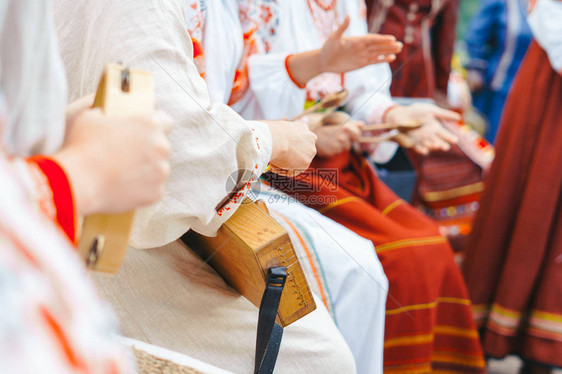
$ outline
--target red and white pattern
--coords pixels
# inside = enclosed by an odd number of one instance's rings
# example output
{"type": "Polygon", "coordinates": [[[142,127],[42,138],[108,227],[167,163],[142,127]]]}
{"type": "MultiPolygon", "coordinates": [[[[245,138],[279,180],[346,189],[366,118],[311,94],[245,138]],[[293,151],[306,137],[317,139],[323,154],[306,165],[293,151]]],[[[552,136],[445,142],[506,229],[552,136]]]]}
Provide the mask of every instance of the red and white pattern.
{"type": "Polygon", "coordinates": [[[188,31],[192,40],[193,46],[193,60],[199,73],[203,78],[205,75],[205,71],[204,54],[202,46],[204,34],[205,22],[205,17],[207,6],[205,0],[186,0],[188,4],[186,17],[188,26],[188,31]]]}
{"type": "Polygon", "coordinates": [[[0,277],[2,286],[0,290],[0,342],[0,372],[43,373],[100,373],[109,374],[135,372],[126,352],[114,338],[117,324],[109,309],[99,300],[75,251],[46,217],[36,212],[28,199],[12,165],[0,154],[0,249],[0,277]]]}

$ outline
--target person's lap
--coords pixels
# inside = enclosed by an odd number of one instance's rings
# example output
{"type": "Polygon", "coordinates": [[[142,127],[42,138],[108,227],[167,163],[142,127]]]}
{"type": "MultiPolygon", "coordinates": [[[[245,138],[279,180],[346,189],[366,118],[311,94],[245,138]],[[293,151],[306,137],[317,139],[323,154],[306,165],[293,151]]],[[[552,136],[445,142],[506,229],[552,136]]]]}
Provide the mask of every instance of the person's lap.
{"type": "MultiPolygon", "coordinates": [[[[258,312],[257,308],[227,285],[221,277],[180,241],[176,241],[163,247],[143,250],[130,249],[119,273],[113,277],[96,276],[96,283],[101,294],[110,302],[120,318],[124,335],[133,338],[179,352],[234,372],[252,372],[254,363],[255,343],[258,312]]],[[[317,300],[318,309],[285,329],[275,373],[352,373],[356,371],[350,351],[321,301],[317,300]]]]}

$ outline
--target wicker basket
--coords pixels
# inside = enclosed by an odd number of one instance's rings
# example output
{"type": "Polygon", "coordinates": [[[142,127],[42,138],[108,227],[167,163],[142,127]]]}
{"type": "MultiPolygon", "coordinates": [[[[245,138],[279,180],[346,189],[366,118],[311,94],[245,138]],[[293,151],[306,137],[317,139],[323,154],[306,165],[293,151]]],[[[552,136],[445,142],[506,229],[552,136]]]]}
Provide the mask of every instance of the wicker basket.
{"type": "Polygon", "coordinates": [[[158,357],[133,347],[132,349],[137,363],[138,370],[140,374],[207,374],[197,370],[186,366],[180,365],[172,361],[158,357]]]}
{"type": "Polygon", "coordinates": [[[224,370],[191,357],[181,353],[176,352],[151,344],[134,339],[119,336],[118,339],[122,344],[128,347],[133,354],[139,374],[233,374],[231,371],[224,370]]]}

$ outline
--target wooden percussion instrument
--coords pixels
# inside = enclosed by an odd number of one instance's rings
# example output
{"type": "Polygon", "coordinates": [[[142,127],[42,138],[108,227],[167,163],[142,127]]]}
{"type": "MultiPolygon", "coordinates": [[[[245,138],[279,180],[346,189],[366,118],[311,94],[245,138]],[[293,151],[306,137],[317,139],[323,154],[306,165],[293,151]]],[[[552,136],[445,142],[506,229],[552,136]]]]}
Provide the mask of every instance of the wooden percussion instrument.
{"type": "MultiPolygon", "coordinates": [[[[79,242],[79,250],[89,268],[93,270],[111,273],[117,272],[123,260],[127,248],[134,217],[134,211],[111,215],[97,214],[86,217],[83,222],[79,242]]],[[[117,64],[108,64],[99,83],[94,102],[94,107],[99,107],[107,116],[126,116],[151,112],[154,107],[154,86],[152,77],[150,73],[135,69],[129,69],[117,64]]]]}
{"type": "Polygon", "coordinates": [[[277,321],[283,328],[316,309],[316,305],[294,248],[286,231],[270,216],[264,203],[246,198],[231,218],[225,222],[218,232],[216,237],[206,237],[191,231],[181,238],[206,261],[210,263],[219,274],[223,276],[228,283],[255,305],[259,307],[265,288],[265,280],[269,267],[286,266],[287,276],[278,311],[277,321]]]}

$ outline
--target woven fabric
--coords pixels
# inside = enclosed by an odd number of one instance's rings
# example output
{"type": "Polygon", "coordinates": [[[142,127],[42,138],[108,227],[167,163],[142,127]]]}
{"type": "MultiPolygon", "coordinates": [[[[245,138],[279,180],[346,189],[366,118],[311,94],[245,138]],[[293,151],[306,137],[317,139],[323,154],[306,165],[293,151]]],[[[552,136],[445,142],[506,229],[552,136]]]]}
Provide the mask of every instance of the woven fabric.
{"type": "MultiPolygon", "coordinates": [[[[334,196],[336,200],[328,204],[306,204],[373,242],[389,282],[389,292],[386,308],[384,355],[384,371],[401,373],[428,372],[435,370],[461,371],[477,373],[484,371],[484,362],[465,286],[460,271],[455,263],[452,250],[433,222],[397,196],[377,178],[368,161],[361,157],[350,153],[344,153],[328,160],[317,158],[309,172],[303,173],[296,178],[297,182],[287,185],[300,187],[286,192],[299,199],[317,194],[325,197],[334,196]],[[329,180],[326,170],[338,170],[338,178],[329,180]]],[[[280,188],[284,185],[277,179],[269,182],[274,186],[280,188]]]]}
{"type": "Polygon", "coordinates": [[[559,102],[562,97],[562,77],[553,70],[548,61],[546,53],[533,43],[514,83],[512,96],[508,99],[497,143],[497,155],[488,177],[466,256],[464,272],[477,320],[484,333],[484,350],[490,356],[499,357],[514,353],[531,360],[562,367],[562,175],[559,170],[562,163],[562,107],[559,102]]]}
{"type": "Polygon", "coordinates": [[[425,156],[411,154],[411,158],[418,173],[418,177],[414,200],[414,205],[437,222],[441,234],[450,238],[455,251],[463,251],[466,247],[466,239],[472,229],[472,222],[479,207],[479,201],[483,187],[483,174],[482,169],[467,157],[458,146],[453,146],[451,150],[446,152],[438,151],[425,156]]]}

